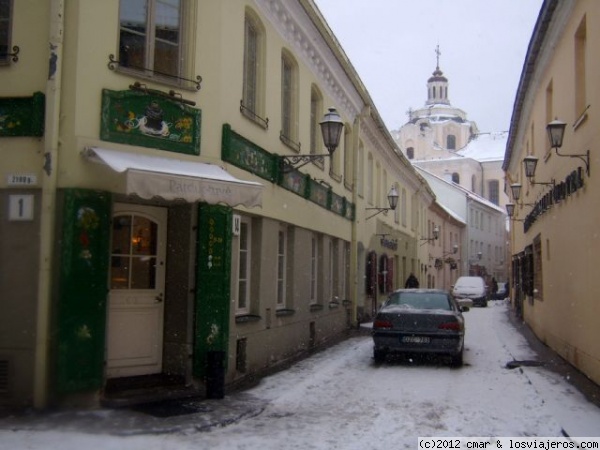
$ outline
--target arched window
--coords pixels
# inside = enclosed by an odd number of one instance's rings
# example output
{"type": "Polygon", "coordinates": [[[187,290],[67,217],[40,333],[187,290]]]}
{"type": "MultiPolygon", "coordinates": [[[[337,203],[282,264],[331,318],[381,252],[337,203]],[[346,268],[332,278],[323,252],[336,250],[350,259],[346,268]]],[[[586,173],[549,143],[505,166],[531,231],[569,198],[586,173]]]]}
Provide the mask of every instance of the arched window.
{"type": "Polygon", "coordinates": [[[406,149],[407,157],[410,160],[414,159],[414,149],[413,147],[409,147],[406,149]]]}
{"type": "Polygon", "coordinates": [[[447,138],[447,149],[451,150],[455,150],[456,148],[456,136],[454,135],[448,135],[447,138]]]}
{"type": "Polygon", "coordinates": [[[457,172],[453,172],[455,173],[452,173],[452,182],[458,184],[460,184],[460,177],[458,173],[457,172]]]}

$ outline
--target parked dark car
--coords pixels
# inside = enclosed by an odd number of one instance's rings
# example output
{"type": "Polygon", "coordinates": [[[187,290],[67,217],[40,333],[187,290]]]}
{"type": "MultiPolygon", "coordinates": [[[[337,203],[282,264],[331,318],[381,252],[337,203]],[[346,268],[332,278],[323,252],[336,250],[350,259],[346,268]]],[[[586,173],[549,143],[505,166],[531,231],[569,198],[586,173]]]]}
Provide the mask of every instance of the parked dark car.
{"type": "Polygon", "coordinates": [[[461,366],[463,362],[463,356],[465,325],[462,311],[468,311],[468,306],[461,307],[457,302],[447,291],[435,289],[402,289],[392,292],[376,315],[373,324],[372,335],[374,342],[374,358],[377,363],[384,362],[389,353],[408,353],[439,354],[450,355],[452,366],[461,366]]]}

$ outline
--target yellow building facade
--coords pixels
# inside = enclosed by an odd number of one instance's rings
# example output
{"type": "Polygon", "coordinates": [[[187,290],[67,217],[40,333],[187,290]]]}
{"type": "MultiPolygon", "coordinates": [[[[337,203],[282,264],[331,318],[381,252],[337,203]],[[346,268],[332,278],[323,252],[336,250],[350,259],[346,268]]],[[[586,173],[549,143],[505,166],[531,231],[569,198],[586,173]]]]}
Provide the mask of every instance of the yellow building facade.
{"type": "Polygon", "coordinates": [[[540,339],[595,382],[600,382],[600,338],[598,322],[600,283],[596,274],[596,267],[600,262],[597,250],[597,224],[600,217],[597,206],[600,193],[597,175],[599,128],[600,119],[594,109],[595,101],[600,99],[596,81],[600,75],[600,65],[597,48],[594,44],[600,38],[600,4],[594,1],[544,1],[530,43],[516,97],[504,163],[512,210],[511,235],[512,261],[511,298],[515,308],[540,339]],[[564,124],[564,138],[561,146],[552,144],[546,126],[556,120],[564,124]],[[533,176],[525,170],[525,161],[538,162],[533,176]]]}
{"type": "Polygon", "coordinates": [[[271,370],[345,336],[348,330],[370,317],[389,291],[401,286],[409,272],[423,269],[427,256],[416,241],[425,232],[428,208],[435,196],[396,147],[368,93],[312,0],[202,1],[149,2],[147,10],[128,0],[104,2],[20,0],[8,3],[4,19],[9,31],[6,42],[0,42],[0,143],[2,174],[0,181],[0,288],[3,313],[0,319],[0,403],[15,406],[119,404],[135,391],[152,389],[170,396],[197,394],[219,397],[226,388],[271,370]],[[329,112],[339,116],[343,126],[340,142],[330,155],[319,128],[329,112]],[[387,196],[396,191],[398,206],[391,210],[387,196]]]}

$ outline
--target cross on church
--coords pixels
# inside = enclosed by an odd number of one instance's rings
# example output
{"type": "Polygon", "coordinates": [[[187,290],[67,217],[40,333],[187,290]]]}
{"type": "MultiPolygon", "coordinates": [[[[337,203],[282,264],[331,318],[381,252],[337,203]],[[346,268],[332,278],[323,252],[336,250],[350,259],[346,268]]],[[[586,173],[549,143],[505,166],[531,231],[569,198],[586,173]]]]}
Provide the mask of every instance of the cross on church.
{"type": "Polygon", "coordinates": [[[436,62],[437,60],[436,66],[439,70],[439,58],[441,54],[441,51],[439,49],[439,43],[436,47],[435,51],[436,55],[436,62]]]}

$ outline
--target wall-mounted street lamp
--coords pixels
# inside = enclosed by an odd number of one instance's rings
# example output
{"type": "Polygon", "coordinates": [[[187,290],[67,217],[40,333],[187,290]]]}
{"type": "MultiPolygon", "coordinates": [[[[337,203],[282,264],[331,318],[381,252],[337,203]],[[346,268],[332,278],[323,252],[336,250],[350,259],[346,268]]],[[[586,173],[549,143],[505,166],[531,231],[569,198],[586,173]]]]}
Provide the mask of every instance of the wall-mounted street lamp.
{"type": "Polygon", "coordinates": [[[482,257],[482,252],[479,252],[475,255],[477,256],[470,261],[476,261],[474,260],[478,261],[476,262],[481,261],[482,257]]]}
{"type": "Polygon", "coordinates": [[[529,180],[531,184],[538,185],[548,185],[555,186],[555,180],[553,179],[549,182],[539,182],[533,181],[534,176],[535,178],[535,173],[538,161],[537,157],[529,155],[525,157],[524,156],[523,161],[525,169],[525,175],[529,180]]]}
{"type": "Polygon", "coordinates": [[[513,218],[514,214],[515,204],[511,203],[507,203],[506,206],[507,214],[510,220],[513,221],[524,221],[520,219],[513,218]]]}
{"type": "Polygon", "coordinates": [[[399,195],[395,186],[392,186],[387,196],[389,205],[389,208],[374,207],[372,208],[366,208],[366,210],[376,210],[378,211],[365,219],[365,221],[377,215],[382,212],[386,212],[389,210],[395,210],[397,206],[398,200],[399,195]]]}
{"type": "Polygon", "coordinates": [[[444,252],[442,256],[445,257],[451,254],[456,254],[458,251],[458,245],[456,244],[454,244],[452,248],[452,251],[446,252],[444,252]]]}
{"type": "MultiPolygon", "coordinates": [[[[431,241],[437,240],[439,237],[439,227],[436,225],[435,225],[432,232],[432,237],[420,238],[421,241],[426,241],[426,242],[431,241]]],[[[422,245],[426,243],[424,242],[423,243],[422,245]]]]}
{"type": "Polygon", "coordinates": [[[321,128],[324,145],[328,150],[329,154],[320,154],[280,156],[283,167],[283,173],[291,172],[313,161],[322,161],[324,157],[331,157],[339,144],[342,130],[344,126],[340,116],[335,108],[329,108],[329,110],[324,116],[323,120],[319,123],[321,128]]]}
{"type": "Polygon", "coordinates": [[[566,123],[556,119],[549,123],[546,127],[551,145],[551,147],[555,149],[556,155],[562,157],[579,158],[585,163],[586,167],[586,172],[589,177],[590,173],[590,149],[584,154],[563,154],[559,153],[558,149],[562,146],[566,123]]]}
{"type": "Polygon", "coordinates": [[[515,202],[516,203],[522,206],[534,206],[534,204],[528,203],[519,203],[519,202],[521,195],[522,185],[519,183],[515,183],[510,185],[511,193],[512,193],[512,197],[515,202]]]}

